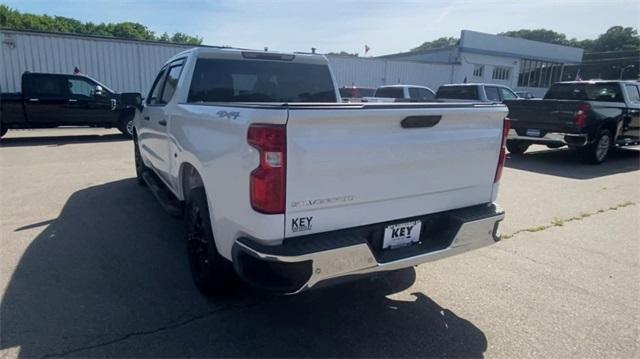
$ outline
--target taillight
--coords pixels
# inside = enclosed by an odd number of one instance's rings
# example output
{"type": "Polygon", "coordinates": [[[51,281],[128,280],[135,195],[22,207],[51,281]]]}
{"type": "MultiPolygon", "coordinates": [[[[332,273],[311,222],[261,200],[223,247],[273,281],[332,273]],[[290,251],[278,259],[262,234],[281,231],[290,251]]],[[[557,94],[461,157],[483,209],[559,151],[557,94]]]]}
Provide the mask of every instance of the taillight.
{"type": "Polygon", "coordinates": [[[577,110],[574,121],[575,121],[576,126],[580,127],[584,127],[586,124],[587,117],[587,113],[590,109],[591,108],[590,104],[586,103],[581,103],[577,105],[577,110]]]}
{"type": "Polygon", "coordinates": [[[506,148],[505,148],[508,135],[510,127],[510,119],[506,116],[503,121],[502,136],[501,141],[501,145],[499,157],[494,179],[494,184],[500,181],[505,163],[506,157],[506,148]]]}
{"type": "Polygon", "coordinates": [[[250,126],[247,135],[247,139],[248,143],[259,151],[259,155],[260,161],[258,167],[251,172],[250,179],[250,198],[253,209],[259,212],[267,214],[276,214],[285,213],[286,167],[286,125],[256,124],[250,126]]]}

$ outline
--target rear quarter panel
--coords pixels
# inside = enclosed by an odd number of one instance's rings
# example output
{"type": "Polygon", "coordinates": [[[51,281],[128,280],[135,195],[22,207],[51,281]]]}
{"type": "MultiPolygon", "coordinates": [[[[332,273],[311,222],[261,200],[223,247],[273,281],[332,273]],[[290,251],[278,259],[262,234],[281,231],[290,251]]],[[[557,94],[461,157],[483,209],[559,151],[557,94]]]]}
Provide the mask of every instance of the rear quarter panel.
{"type": "Polygon", "coordinates": [[[248,107],[215,105],[178,104],[170,111],[169,128],[169,146],[171,165],[171,179],[178,197],[183,199],[181,174],[186,164],[194,166],[198,171],[204,183],[210,209],[211,221],[218,250],[226,258],[231,259],[231,250],[234,240],[241,236],[252,238],[260,242],[281,242],[283,237],[284,215],[264,215],[253,210],[250,203],[249,190],[249,175],[259,164],[258,152],[248,144],[246,139],[248,127],[252,123],[284,124],[286,120],[286,109],[261,109],[248,107]]]}

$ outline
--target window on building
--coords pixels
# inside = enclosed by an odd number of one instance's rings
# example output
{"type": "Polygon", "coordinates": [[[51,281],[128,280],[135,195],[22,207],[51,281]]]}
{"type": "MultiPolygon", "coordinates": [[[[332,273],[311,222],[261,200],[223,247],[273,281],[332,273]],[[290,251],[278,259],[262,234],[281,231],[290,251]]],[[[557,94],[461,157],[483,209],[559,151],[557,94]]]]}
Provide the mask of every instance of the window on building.
{"type": "Polygon", "coordinates": [[[475,65],[474,68],[473,72],[473,76],[476,77],[483,78],[484,70],[484,65],[475,65]]]}
{"type": "Polygon", "coordinates": [[[551,86],[552,84],[561,80],[564,69],[563,64],[559,63],[540,61],[535,60],[523,59],[520,65],[520,70],[518,78],[518,86],[523,87],[546,88],[551,86]]]}
{"type": "Polygon", "coordinates": [[[510,76],[510,70],[512,70],[508,67],[497,66],[493,68],[492,79],[499,80],[509,80],[510,76]]]}

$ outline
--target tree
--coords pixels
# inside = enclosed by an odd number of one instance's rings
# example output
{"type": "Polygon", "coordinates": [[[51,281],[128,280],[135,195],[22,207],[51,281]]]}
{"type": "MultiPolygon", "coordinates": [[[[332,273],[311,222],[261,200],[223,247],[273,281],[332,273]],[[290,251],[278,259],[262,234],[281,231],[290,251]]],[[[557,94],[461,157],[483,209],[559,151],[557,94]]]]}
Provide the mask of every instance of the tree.
{"type": "Polygon", "coordinates": [[[453,37],[441,37],[434,40],[425,42],[419,46],[410,50],[411,52],[422,51],[437,48],[455,45],[460,39],[453,37]]]}
{"type": "Polygon", "coordinates": [[[39,15],[24,13],[12,9],[5,5],[0,5],[0,27],[21,30],[29,30],[53,32],[60,32],[93,35],[115,37],[128,39],[160,41],[198,45],[202,43],[202,38],[178,32],[171,36],[166,33],[158,37],[150,29],[143,25],[135,22],[105,23],[96,24],[89,22],[82,22],[75,19],[58,16],[39,15]]]}
{"type": "Polygon", "coordinates": [[[607,30],[604,34],[602,34],[595,40],[593,42],[590,47],[590,52],[620,51],[640,49],[640,38],[636,29],[631,27],[613,26],[607,30]]]}
{"type": "Polygon", "coordinates": [[[360,55],[357,53],[351,53],[344,51],[340,51],[339,53],[333,52],[328,53],[327,55],[331,55],[348,56],[357,57],[360,55]]]}
{"type": "Polygon", "coordinates": [[[497,35],[504,36],[522,38],[530,40],[543,42],[562,45],[569,45],[571,40],[568,40],[565,34],[559,33],[552,30],[542,29],[536,29],[532,30],[525,29],[517,30],[502,32],[497,35]]]}

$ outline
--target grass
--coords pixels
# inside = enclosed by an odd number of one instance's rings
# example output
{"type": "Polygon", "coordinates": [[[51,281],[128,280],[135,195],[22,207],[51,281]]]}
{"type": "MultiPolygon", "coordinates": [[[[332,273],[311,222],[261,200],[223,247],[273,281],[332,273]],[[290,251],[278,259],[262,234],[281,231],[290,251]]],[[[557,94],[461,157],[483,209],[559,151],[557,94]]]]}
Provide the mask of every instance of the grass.
{"type": "Polygon", "coordinates": [[[611,211],[615,211],[622,208],[630,206],[635,205],[635,203],[631,201],[626,201],[615,206],[610,207],[606,209],[599,209],[593,212],[581,212],[579,215],[564,219],[560,218],[555,218],[548,224],[517,230],[516,232],[509,234],[505,234],[500,237],[503,239],[508,239],[513,237],[521,233],[526,232],[532,233],[539,232],[546,230],[553,227],[561,227],[570,222],[583,220],[583,219],[599,214],[611,211]]]}

